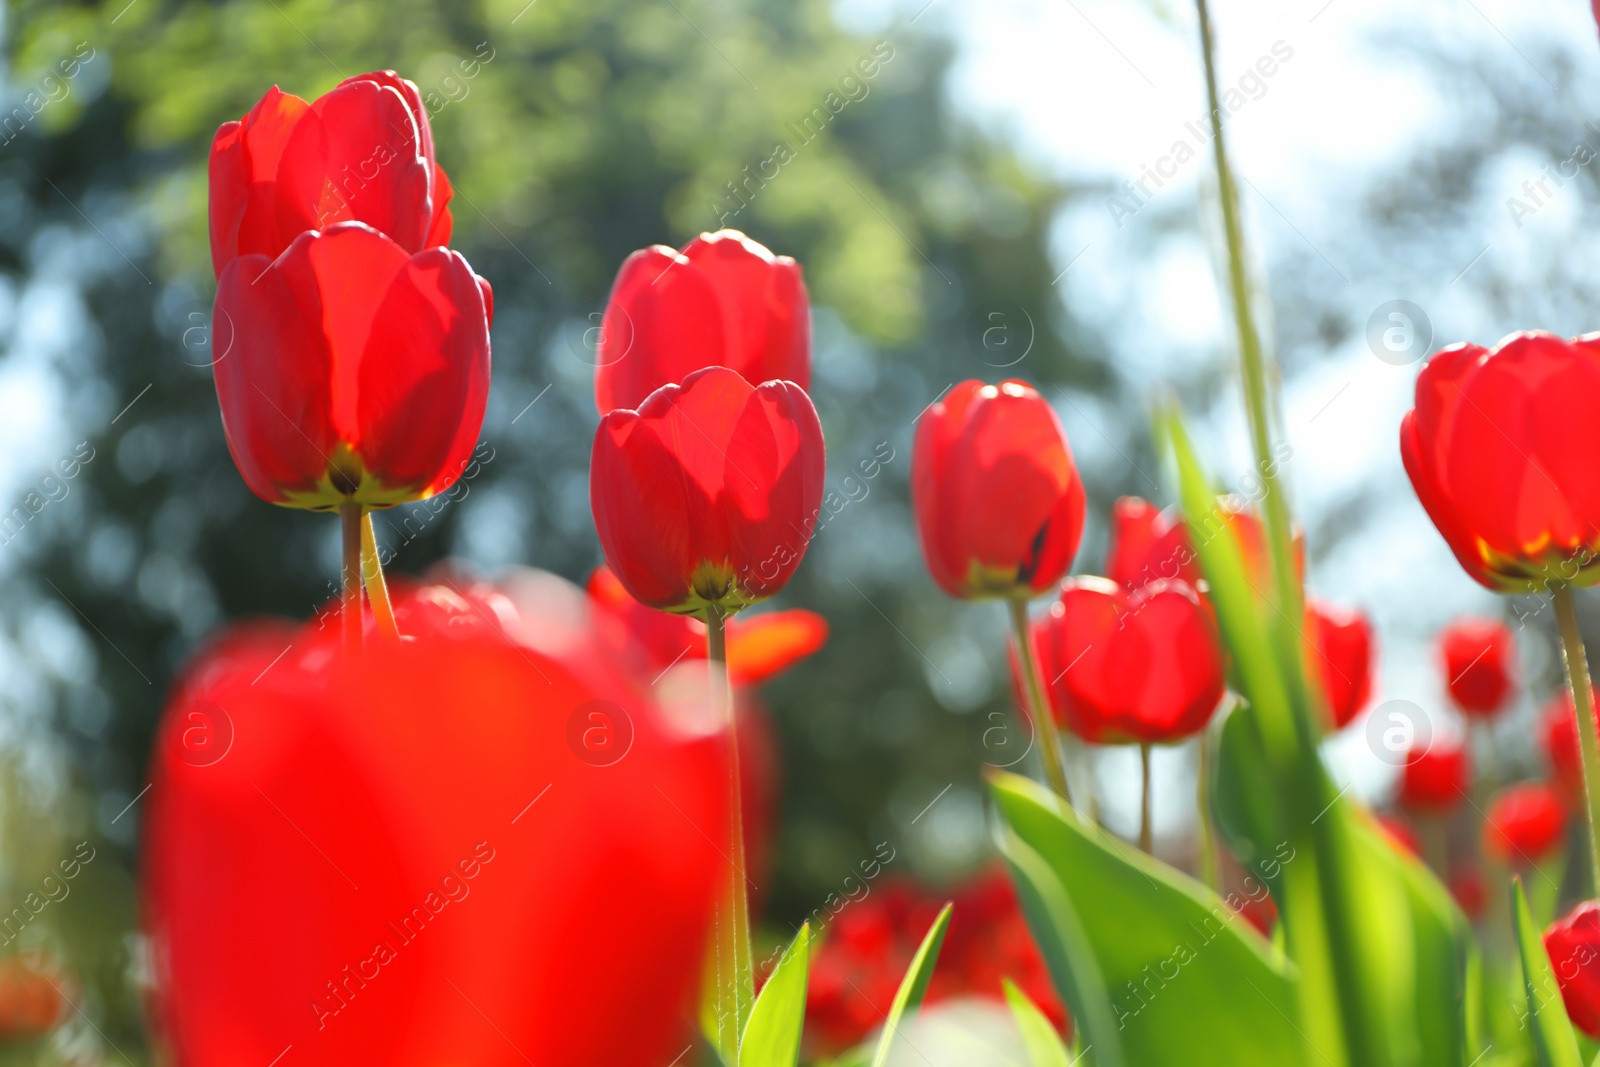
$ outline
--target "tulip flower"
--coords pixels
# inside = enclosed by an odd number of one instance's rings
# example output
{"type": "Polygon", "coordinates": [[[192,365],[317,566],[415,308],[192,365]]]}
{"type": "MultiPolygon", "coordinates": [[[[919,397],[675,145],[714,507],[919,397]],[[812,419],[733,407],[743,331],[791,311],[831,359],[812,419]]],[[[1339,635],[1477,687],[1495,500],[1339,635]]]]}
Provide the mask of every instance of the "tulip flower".
{"type": "Polygon", "coordinates": [[[1442,813],[1454,809],[1466,798],[1469,785],[1469,766],[1466,747],[1437,742],[1426,750],[1409,752],[1402,770],[1399,791],[1400,802],[1413,810],[1432,813],[1442,813]]]}
{"type": "MultiPolygon", "coordinates": [[[[656,611],[632,599],[610,568],[600,567],[593,572],[586,588],[595,605],[621,625],[607,628],[620,656],[640,656],[645,682],[651,682],[676,663],[704,659],[707,653],[707,626],[698,619],[656,611]]],[[[730,681],[734,686],[754,686],[769,680],[820,649],[828,638],[828,624],[821,615],[802,609],[767,612],[727,621],[727,652],[730,681]]]]}
{"type": "Polygon", "coordinates": [[[1029,383],[1008,380],[997,386],[964,380],[929,407],[919,419],[913,448],[912,495],[924,557],[935,580],[949,595],[960,598],[1033,596],[1045,592],[1063,577],[1077,551],[1084,521],[1085,495],[1065,434],[1052,408],[1029,383]]]}
{"type": "Polygon", "coordinates": [[[238,257],[221,274],[215,308],[220,352],[214,372],[228,446],[247,485],[266,502],[301,508],[380,507],[426,498],[451,486],[466,467],[484,416],[490,369],[489,324],[493,309],[491,290],[459,254],[438,247],[414,254],[362,223],[341,223],[325,233],[303,232],[276,261],[255,253],[238,257]]]}
{"type": "Polygon", "coordinates": [[[1193,589],[1183,582],[1156,582],[1130,594],[1105,578],[1069,578],[1049,612],[1035,625],[1036,641],[1056,717],[1077,735],[1092,743],[1167,743],[1179,741],[1203,729],[1220,704],[1224,688],[1223,654],[1216,624],[1193,589]]]}
{"type": "Polygon", "coordinates": [[[1488,889],[1482,873],[1475,864],[1468,863],[1458,865],[1452,869],[1446,881],[1450,893],[1463,914],[1475,922],[1482,917],[1488,902],[1488,889]]]}
{"type": "Polygon", "coordinates": [[[1456,706],[1468,717],[1490,718],[1504,710],[1514,685],[1515,648],[1513,635],[1504,623],[1494,620],[1465,618],[1453,622],[1440,635],[1439,646],[1449,693],[1456,706]]]}
{"type": "Polygon", "coordinates": [[[374,643],[356,658],[337,656],[333,633],[311,624],[284,641],[270,632],[249,633],[203,655],[180,682],[158,730],[146,814],[141,896],[154,969],[153,1020],[176,1066],[270,1062],[292,1044],[295,1062],[312,1067],[353,1064],[577,1067],[597,1063],[661,1067],[687,1045],[719,872],[728,865],[715,844],[728,823],[727,768],[715,720],[663,714],[594,635],[583,592],[547,577],[534,597],[440,585],[399,593],[395,607],[408,641],[374,643]],[[600,730],[627,743],[609,763],[586,758],[600,730]]]}
{"type": "Polygon", "coordinates": [[[1600,422],[1593,415],[1600,398],[1600,334],[1567,341],[1545,332],[1510,335],[1493,350],[1470,344],[1453,345],[1431,357],[1417,378],[1415,408],[1404,417],[1400,433],[1402,459],[1421,503],[1466,572],[1489,589],[1509,593],[1550,591],[1563,648],[1569,689],[1577,698],[1593,880],[1600,885],[1600,742],[1592,715],[1587,661],[1571,589],[1600,582],[1600,475],[1591,459],[1600,444],[1600,422]]]}
{"type": "Polygon", "coordinates": [[[258,254],[274,260],[302,233],[353,220],[367,223],[411,254],[449,243],[451,183],[435,161],[429,118],[415,84],[388,70],[354,76],[311,103],[273,87],[242,120],[223,124],[214,138],[209,164],[211,250],[217,277],[237,255],[258,254]]]}
{"type": "Polygon", "coordinates": [[[658,245],[632,253],[618,273],[603,317],[597,346],[596,399],[601,415],[616,409],[637,409],[660,387],[681,382],[693,372],[712,365],[730,368],[753,384],[782,379],[805,389],[810,381],[810,308],[800,266],[791,257],[779,256],[736,230],[726,230],[700,235],[678,252],[658,245]]]}
{"type": "Polygon", "coordinates": [[[1341,609],[1312,601],[1308,606],[1307,617],[1308,659],[1315,674],[1321,682],[1326,702],[1336,730],[1348,724],[1368,705],[1371,695],[1374,652],[1371,625],[1364,613],[1355,609],[1341,609]]]}
{"type": "MultiPolygon", "coordinates": [[[[1180,579],[1203,592],[1206,587],[1190,526],[1176,508],[1161,510],[1139,497],[1123,497],[1113,505],[1106,565],[1106,575],[1131,591],[1154,581],[1180,579]]],[[[1269,581],[1265,530],[1258,515],[1225,497],[1201,523],[1202,542],[1227,528],[1237,539],[1251,582],[1264,590],[1269,581]]],[[[1297,571],[1304,577],[1304,539],[1298,530],[1294,531],[1293,541],[1297,571]]]]}
{"type": "MultiPolygon", "coordinates": [[[[1570,693],[1562,691],[1546,704],[1542,717],[1542,742],[1557,786],[1568,803],[1576,810],[1582,810],[1584,798],[1584,786],[1577,718],[1570,693]]],[[[1600,705],[1600,693],[1591,692],[1591,708],[1600,705]]]]}
{"type": "Polygon", "coordinates": [[[1488,808],[1483,829],[1483,845],[1485,854],[1506,865],[1521,867],[1533,864],[1565,842],[1566,808],[1553,788],[1542,783],[1523,783],[1502,789],[1492,799],[1488,808]]]}
{"type": "Polygon", "coordinates": [[[1554,923],[1545,931],[1543,940],[1569,1019],[1592,1038],[1600,1039],[1600,902],[1591,900],[1580,903],[1566,916],[1554,923]]]}
{"type": "Polygon", "coordinates": [[[1590,585],[1600,578],[1600,473],[1589,459],[1600,447],[1600,421],[1592,416],[1600,402],[1600,337],[1587,337],[1568,342],[1547,333],[1512,334],[1493,351],[1471,343],[1448,347],[1428,360],[1417,381],[1414,407],[1401,426],[1401,457],[1424,508],[1468,574],[1490,589],[1505,592],[1542,592],[1553,584],[1590,585]]]}
{"type": "Polygon", "coordinates": [[[607,564],[630,597],[653,608],[681,614],[728,613],[776,594],[789,581],[805,552],[821,500],[825,466],[824,440],[814,407],[802,388],[776,380],[754,387],[732,370],[713,366],[691,374],[681,385],[662,386],[637,411],[618,409],[603,417],[595,438],[591,466],[591,504],[607,564]]]}

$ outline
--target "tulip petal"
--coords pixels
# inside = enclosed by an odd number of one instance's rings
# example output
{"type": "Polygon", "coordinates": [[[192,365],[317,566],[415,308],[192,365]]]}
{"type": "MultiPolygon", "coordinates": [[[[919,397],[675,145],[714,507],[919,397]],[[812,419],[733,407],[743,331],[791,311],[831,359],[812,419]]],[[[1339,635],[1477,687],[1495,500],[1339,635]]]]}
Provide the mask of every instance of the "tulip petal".
{"type": "Polygon", "coordinates": [[[274,201],[276,176],[285,147],[310,107],[305,100],[272,87],[240,122],[222,124],[214,140],[209,170],[211,242],[214,268],[219,278],[228,261],[242,253],[260,253],[275,257],[305,226],[296,227],[281,238],[274,201]]]}
{"type": "Polygon", "coordinates": [[[602,414],[619,408],[636,409],[659,387],[683,381],[692,371],[722,362],[726,348],[720,303],[704,275],[670,248],[655,246],[631,254],[618,273],[602,320],[595,381],[597,405],[602,414]]]}
{"type": "Polygon", "coordinates": [[[731,681],[736,685],[758,685],[820,649],[826,642],[829,630],[826,620],[816,613],[800,609],[766,612],[729,624],[727,654],[731,681]]]}
{"type": "Polygon", "coordinates": [[[716,361],[735,370],[753,384],[775,379],[792,381],[804,389],[810,385],[810,329],[808,297],[799,265],[790,257],[777,255],[737,230],[723,230],[713,234],[702,234],[685,246],[681,253],[708,281],[719,302],[725,338],[723,356],[716,361]]]}
{"type": "Polygon", "coordinates": [[[482,424],[490,378],[490,348],[483,286],[463,257],[446,249],[430,248],[403,262],[372,318],[359,365],[357,450],[368,469],[379,473],[388,487],[417,487],[425,497],[450,487],[466,467],[482,424]]]}

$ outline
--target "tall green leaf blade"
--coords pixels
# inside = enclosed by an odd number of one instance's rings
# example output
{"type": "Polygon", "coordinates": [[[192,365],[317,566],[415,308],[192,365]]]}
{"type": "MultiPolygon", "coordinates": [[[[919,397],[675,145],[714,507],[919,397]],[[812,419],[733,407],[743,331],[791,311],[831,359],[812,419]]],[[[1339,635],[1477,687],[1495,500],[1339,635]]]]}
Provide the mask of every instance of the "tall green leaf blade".
{"type": "Polygon", "coordinates": [[[1089,959],[1072,958],[1068,965],[1097,975],[1106,990],[1126,1064],[1182,1064],[1186,1067],[1297,1067],[1317,1062],[1296,1020],[1299,1005],[1293,966],[1277,958],[1270,945],[1217,895],[1187,876],[1121,844],[1097,829],[1085,828],[1037,784],[1013,775],[996,775],[990,785],[1010,831],[1041,857],[1064,889],[1073,911],[1083,916],[1089,959]]]}
{"type": "Polygon", "coordinates": [[[920,1006],[932,976],[952,912],[952,904],[946,904],[939,913],[918,949],[896,994],[873,1060],[872,1067],[884,1067],[899,1035],[905,1017],[920,1006]]]}
{"type": "Polygon", "coordinates": [[[1523,971],[1523,982],[1528,1004],[1528,1022],[1540,1067],[1583,1067],[1583,1061],[1540,932],[1534,924],[1520,877],[1513,880],[1512,920],[1523,971]]]}
{"type": "Polygon", "coordinates": [[[808,923],[803,925],[785,952],[757,998],[740,1041],[740,1067],[795,1067],[798,1059],[805,1015],[810,937],[810,928],[808,923]]]}
{"type": "Polygon", "coordinates": [[[1065,999],[1087,1054],[1092,1054],[1097,1067],[1127,1067],[1129,1061],[1123,1050],[1120,1028],[1113,1014],[1111,998],[1099,969],[1096,952],[1066,890],[1047,860],[1010,830],[1001,836],[1000,847],[1010,866],[1019,901],[1057,989],[1065,999]]]}
{"type": "Polygon", "coordinates": [[[1003,990],[1030,1057],[1031,1067],[1072,1067],[1068,1051],[1057,1033],[1053,1024],[1025,993],[1007,977],[1003,982],[1003,990]]]}

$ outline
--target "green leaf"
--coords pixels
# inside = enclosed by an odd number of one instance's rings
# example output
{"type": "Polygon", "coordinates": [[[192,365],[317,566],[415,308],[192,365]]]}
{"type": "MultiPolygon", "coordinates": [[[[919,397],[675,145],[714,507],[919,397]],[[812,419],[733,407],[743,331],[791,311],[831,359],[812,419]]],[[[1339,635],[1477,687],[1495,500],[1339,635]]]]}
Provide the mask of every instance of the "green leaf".
{"type": "Polygon", "coordinates": [[[797,1063],[804,1021],[806,1003],[810,929],[808,923],[803,925],[785,952],[757,998],[740,1041],[740,1067],[793,1067],[797,1063]]]}
{"type": "Polygon", "coordinates": [[[902,1020],[908,1013],[914,1013],[921,1003],[931,979],[952,911],[952,905],[947,903],[939,913],[910,964],[894,999],[871,1067],[884,1067],[901,1028],[902,1020]]]}
{"type": "Polygon", "coordinates": [[[1028,901],[1046,879],[1028,868],[1027,853],[1007,846],[1007,857],[1024,875],[1018,886],[1032,927],[1055,974],[1049,942],[1067,955],[1065,965],[1074,981],[1057,982],[1078,1020],[1081,1007],[1099,1008],[1082,1020],[1085,1043],[1104,1066],[1182,1063],[1186,1067],[1303,1067],[1316,1062],[1296,1021],[1299,1008],[1294,969],[1225,902],[1198,882],[1092,828],[1084,827],[1038,784],[1010,774],[994,776],[990,785],[1011,833],[1042,860],[1066,898],[1062,914],[1082,916],[1082,938],[1060,938],[1061,922],[1042,922],[1028,901]],[[1096,989],[1100,1004],[1082,1005],[1081,992],[1096,989]],[[1109,1028],[1111,1045],[1101,1044],[1109,1028]]]}
{"type": "Polygon", "coordinates": [[[1068,1051],[1062,1042],[1053,1024],[1022,990],[1007,977],[1003,982],[1003,991],[1029,1054],[1032,1067],[1072,1067],[1068,1051]]]}
{"type": "Polygon", "coordinates": [[[1523,982],[1529,1010],[1528,1021],[1540,1067],[1583,1067],[1582,1060],[1540,932],[1534,924],[1520,877],[1513,879],[1512,920],[1523,970],[1523,982]]]}

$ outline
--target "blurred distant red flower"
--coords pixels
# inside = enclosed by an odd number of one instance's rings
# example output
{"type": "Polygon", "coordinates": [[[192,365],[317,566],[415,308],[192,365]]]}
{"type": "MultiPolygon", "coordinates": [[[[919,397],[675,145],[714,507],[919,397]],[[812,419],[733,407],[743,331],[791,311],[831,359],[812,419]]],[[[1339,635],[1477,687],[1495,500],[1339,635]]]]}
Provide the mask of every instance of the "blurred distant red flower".
{"type": "Polygon", "coordinates": [[[1485,853],[1506,865],[1521,867],[1533,864],[1564,843],[1567,822],[1565,806],[1553,788],[1543,783],[1522,783],[1502,789],[1492,798],[1485,817],[1483,843],[1485,853]]]}
{"type": "MultiPolygon", "coordinates": [[[[1131,591],[1157,580],[1180,579],[1202,591],[1206,588],[1191,527],[1175,507],[1163,510],[1139,497],[1122,497],[1113,504],[1106,565],[1107,576],[1131,591]]],[[[1268,571],[1265,529],[1258,515],[1225,497],[1203,521],[1200,542],[1205,543],[1223,529],[1230,530],[1238,541],[1250,581],[1263,590],[1271,579],[1268,571]]],[[[1296,529],[1293,540],[1297,571],[1304,575],[1304,539],[1296,529]]]]}
{"type": "Polygon", "coordinates": [[[155,974],[153,1017],[178,1066],[272,1061],[288,1044],[305,1064],[628,1065],[659,1067],[682,1049],[701,971],[727,816],[726,746],[714,723],[664,717],[593,633],[583,592],[549,577],[520,595],[444,583],[396,593],[396,612],[407,641],[369,641],[358,659],[339,654],[338,628],[257,629],[203,652],[180,681],[157,736],[148,806],[142,894],[155,974]],[[626,740],[615,752],[598,750],[576,728],[626,740]]]}
{"type": "Polygon", "coordinates": [[[659,244],[633,253],[618,272],[603,318],[597,347],[596,400],[601,415],[616,409],[636,409],[659,387],[684,381],[693,372],[709,366],[729,367],[755,386],[771,380],[784,380],[806,389],[810,380],[810,335],[809,302],[800,267],[791,257],[777,255],[734,229],[700,235],[678,252],[659,244]]]}
{"type": "Polygon", "coordinates": [[[1060,595],[1047,614],[1034,623],[1035,642],[1052,707],[1058,720],[1085,740],[1098,743],[1174,742],[1203,728],[1219,705],[1225,688],[1223,652],[1214,620],[1193,589],[1181,581],[1158,581],[1131,594],[1104,578],[1076,577],[1064,582],[1060,595]]]}
{"type": "Polygon", "coordinates": [[[456,253],[437,247],[415,254],[360,222],[345,222],[321,234],[304,232],[275,260],[253,252],[234,259],[223,269],[217,292],[214,374],[228,447],[245,482],[262,500],[290,506],[328,510],[350,501],[375,508],[425,498],[451,486],[464,470],[481,428],[490,375],[489,326],[494,308],[489,285],[456,253]]]}
{"type": "Polygon", "coordinates": [[[822,498],[826,449],[815,409],[804,391],[792,383],[772,380],[756,387],[728,368],[709,367],[654,392],[637,411],[617,408],[601,418],[591,458],[591,503],[606,562],[629,595],[654,609],[696,615],[712,605],[728,613],[773,595],[789,581],[805,552],[822,498]]]}
{"type": "Polygon", "coordinates": [[[954,386],[918,419],[913,451],[912,496],[921,544],[930,573],[945,592],[959,598],[1035,596],[1047,590],[1065,574],[1078,550],[1085,516],[1085,494],[1066,436],[1053,409],[1030,384],[1012,379],[993,386],[969,379],[954,386]]]}
{"type": "Polygon", "coordinates": [[[1448,888],[1457,904],[1468,918],[1475,921],[1481,918],[1486,907],[1488,894],[1483,875],[1475,864],[1468,863],[1458,865],[1450,871],[1447,881],[1448,888]]]}
{"type": "Polygon", "coordinates": [[[1399,796],[1402,804],[1419,811],[1445,811],[1455,808],[1466,798],[1469,785],[1469,768],[1467,752],[1464,747],[1437,741],[1425,751],[1409,753],[1401,774],[1399,796]]]}
{"type": "Polygon", "coordinates": [[[951,894],[941,895],[900,880],[886,882],[862,899],[845,904],[813,957],[805,1023],[814,1051],[825,1056],[856,1045],[881,1024],[911,958],[945,900],[954,902],[950,924],[926,998],[930,1004],[958,997],[981,997],[1003,1001],[1002,979],[1010,978],[1041,1008],[1063,1034],[1070,1036],[1070,1021],[1029,931],[1009,879],[1002,870],[991,870],[951,894]]]}
{"type": "MultiPolygon", "coordinates": [[[[1585,795],[1577,718],[1570,691],[1563,689],[1547,703],[1543,716],[1543,737],[1544,745],[1556,782],[1568,804],[1575,809],[1581,808],[1585,795]]],[[[1592,690],[1591,708],[1600,708],[1600,693],[1592,690]]]]}
{"type": "Polygon", "coordinates": [[[1532,332],[1509,335],[1493,351],[1474,344],[1457,344],[1435,354],[1423,368],[1416,383],[1415,406],[1401,422],[1401,454],[1420,501],[1467,573],[1490,589],[1505,592],[1543,592],[1558,584],[1592,585],[1600,576],[1600,470],[1592,461],[1600,446],[1600,335],[1567,341],[1548,333],[1532,332]]]}
{"type": "Polygon", "coordinates": [[[1580,903],[1567,915],[1546,929],[1543,940],[1570,1020],[1592,1038],[1600,1038],[1600,902],[1592,900],[1580,903]]]}
{"type": "Polygon", "coordinates": [[[1439,645],[1448,690],[1456,706],[1467,716],[1490,717],[1505,709],[1514,685],[1515,645],[1511,631],[1502,621],[1486,619],[1464,618],[1451,623],[1440,634],[1439,645]]]}
{"type": "Polygon", "coordinates": [[[311,103],[273,87],[242,120],[223,124],[214,136],[209,167],[211,248],[215,273],[220,277],[226,265],[239,255],[259,254],[275,260],[304,230],[322,230],[349,220],[367,223],[411,254],[450,242],[452,186],[435,160],[429,117],[415,85],[390,70],[354,76],[311,103]]]}

